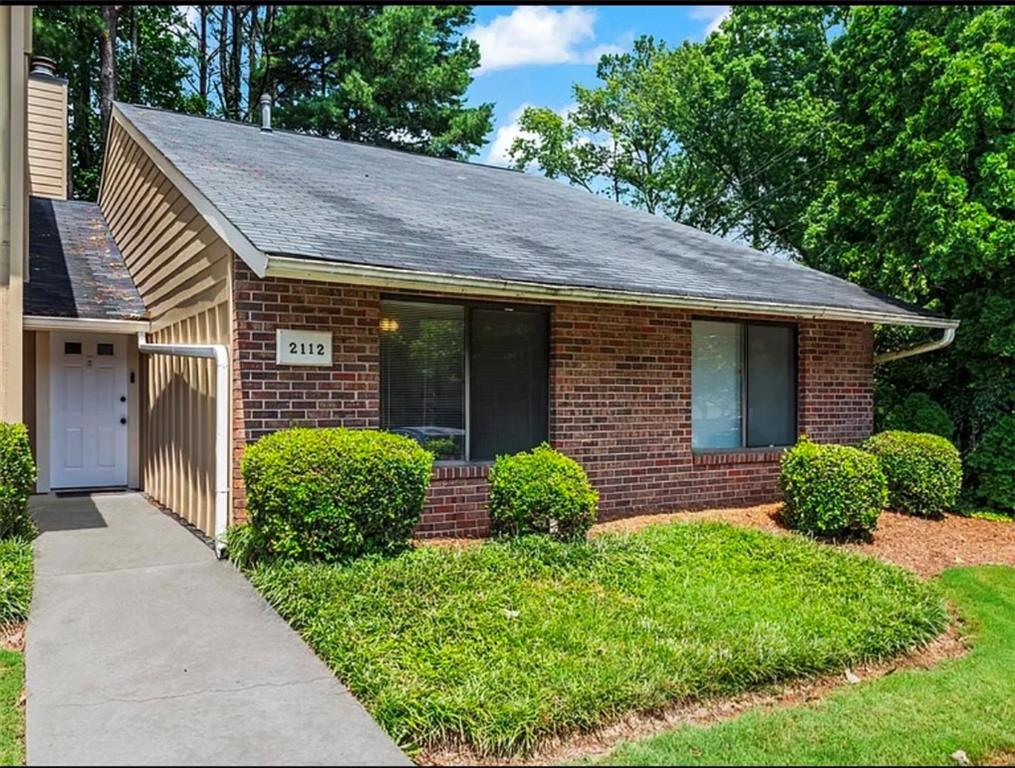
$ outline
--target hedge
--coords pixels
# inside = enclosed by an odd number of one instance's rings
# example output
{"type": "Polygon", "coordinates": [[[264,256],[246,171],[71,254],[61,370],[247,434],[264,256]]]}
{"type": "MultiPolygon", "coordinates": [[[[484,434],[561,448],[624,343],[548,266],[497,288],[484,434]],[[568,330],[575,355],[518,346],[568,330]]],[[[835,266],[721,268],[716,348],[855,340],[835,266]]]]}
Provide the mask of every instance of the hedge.
{"type": "Polygon", "coordinates": [[[229,538],[240,543],[242,559],[279,558],[304,561],[342,561],[367,553],[393,553],[410,545],[413,528],[419,521],[431,475],[433,455],[408,437],[370,430],[292,428],[265,436],[247,448],[242,464],[250,531],[229,538]]]}
{"type": "Polygon", "coordinates": [[[876,457],[859,449],[840,445],[818,445],[803,436],[796,445],[782,455],[780,470],[780,484],[784,494],[783,518],[791,528],[814,535],[825,536],[868,534],[876,529],[878,518],[887,500],[887,482],[876,457]]]}
{"type": "Polygon", "coordinates": [[[913,393],[889,410],[884,420],[885,431],[905,431],[934,434],[951,440],[955,433],[955,424],[942,406],[924,393],[913,393]]]}
{"type": "Polygon", "coordinates": [[[489,508],[492,532],[497,535],[516,536],[531,533],[546,534],[561,540],[582,539],[597,517],[598,493],[590,484],[584,470],[579,463],[543,443],[530,451],[497,457],[489,473],[489,508]]]}
{"type": "Polygon", "coordinates": [[[28,500],[35,487],[37,473],[31,450],[27,428],[22,424],[12,424],[0,422],[0,540],[14,537],[33,538],[36,531],[28,512],[28,500]]]}
{"type": "Polygon", "coordinates": [[[955,506],[962,484],[962,465],[959,452],[950,441],[939,435],[898,431],[886,431],[873,436],[862,447],[877,457],[888,484],[888,506],[897,511],[924,517],[938,517],[955,506]]]}
{"type": "Polygon", "coordinates": [[[995,508],[1010,512],[1015,512],[1015,413],[1000,418],[994,426],[987,430],[976,447],[969,456],[967,462],[975,474],[977,495],[988,504],[995,508]]]}

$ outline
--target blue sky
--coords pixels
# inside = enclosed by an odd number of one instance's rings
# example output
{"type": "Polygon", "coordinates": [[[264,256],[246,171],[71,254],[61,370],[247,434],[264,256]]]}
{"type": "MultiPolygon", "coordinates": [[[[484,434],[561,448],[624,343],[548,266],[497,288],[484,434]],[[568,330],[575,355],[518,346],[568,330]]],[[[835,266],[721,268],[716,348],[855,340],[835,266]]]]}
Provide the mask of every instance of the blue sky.
{"type": "Polygon", "coordinates": [[[515,121],[525,105],[545,106],[559,111],[572,103],[571,86],[575,82],[594,86],[596,63],[602,53],[627,50],[636,36],[650,34],[674,46],[685,39],[700,40],[728,14],[728,5],[665,6],[614,5],[609,6],[481,6],[476,9],[477,24],[467,33],[480,43],[482,64],[467,94],[471,103],[494,102],[495,108],[494,129],[487,144],[475,159],[500,165],[507,163],[506,150],[519,132],[515,121]]]}

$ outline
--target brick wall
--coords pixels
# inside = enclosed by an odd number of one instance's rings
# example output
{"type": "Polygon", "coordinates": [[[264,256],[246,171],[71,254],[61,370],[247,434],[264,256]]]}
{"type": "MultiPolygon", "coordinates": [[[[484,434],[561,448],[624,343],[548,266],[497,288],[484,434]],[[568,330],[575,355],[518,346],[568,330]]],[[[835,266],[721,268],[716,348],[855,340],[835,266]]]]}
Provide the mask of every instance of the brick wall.
{"type": "MultiPolygon", "coordinates": [[[[554,305],[551,324],[551,442],[583,463],[600,494],[601,519],[653,511],[757,503],[777,498],[778,451],[762,451],[693,455],[690,448],[691,314],[680,310],[567,303],[554,305]]],[[[375,427],[379,425],[379,291],[331,284],[272,279],[259,280],[238,259],[235,264],[234,423],[234,514],[241,519],[245,510],[238,466],[244,444],[264,434],[289,425],[375,427]],[[275,327],[332,330],[334,365],[330,369],[275,366],[275,327]]],[[[858,442],[872,429],[872,339],[870,326],[826,321],[800,321],[798,429],[821,441],[858,442]]],[[[485,465],[436,467],[419,535],[475,536],[487,534],[485,465]]]]}

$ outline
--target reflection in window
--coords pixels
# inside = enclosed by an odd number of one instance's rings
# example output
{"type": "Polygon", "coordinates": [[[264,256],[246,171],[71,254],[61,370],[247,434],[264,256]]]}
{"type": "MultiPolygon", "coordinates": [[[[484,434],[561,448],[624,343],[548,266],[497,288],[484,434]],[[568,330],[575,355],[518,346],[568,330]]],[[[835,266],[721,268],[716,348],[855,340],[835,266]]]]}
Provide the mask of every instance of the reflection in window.
{"type": "Polygon", "coordinates": [[[692,322],[692,448],[699,449],[781,446],[793,444],[796,435],[796,332],[794,327],[774,324],[697,320],[692,322]]]}
{"type": "Polygon", "coordinates": [[[543,309],[393,300],[381,301],[381,420],[383,429],[413,437],[441,460],[490,460],[498,455],[528,449],[548,438],[548,315],[543,309]]]}

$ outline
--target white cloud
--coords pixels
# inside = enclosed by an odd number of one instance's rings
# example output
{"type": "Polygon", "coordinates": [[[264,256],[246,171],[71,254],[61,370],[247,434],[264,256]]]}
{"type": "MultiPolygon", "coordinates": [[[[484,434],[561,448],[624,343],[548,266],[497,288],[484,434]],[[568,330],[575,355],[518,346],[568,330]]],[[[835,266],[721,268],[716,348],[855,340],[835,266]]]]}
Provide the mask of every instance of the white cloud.
{"type": "Polygon", "coordinates": [[[525,102],[512,112],[508,119],[508,123],[498,126],[493,140],[489,146],[483,162],[494,165],[507,166],[512,164],[509,152],[512,145],[517,138],[534,138],[533,134],[521,130],[519,123],[522,114],[526,108],[533,105],[525,102]]]}
{"type": "MultiPolygon", "coordinates": [[[[525,109],[533,105],[527,102],[522,104],[512,111],[508,118],[508,123],[498,126],[493,140],[490,144],[483,159],[483,163],[502,166],[513,165],[509,150],[517,138],[534,139],[537,135],[522,130],[519,124],[520,119],[525,109]]],[[[572,102],[555,111],[564,118],[577,108],[577,104],[572,102]]]]}
{"type": "Polygon", "coordinates": [[[533,64],[596,63],[601,55],[625,50],[619,45],[594,45],[596,14],[593,9],[577,6],[554,8],[543,6],[518,6],[509,14],[495,17],[488,24],[475,26],[468,34],[480,44],[481,60],[479,73],[533,64]]]}
{"type": "Polygon", "coordinates": [[[689,17],[698,21],[708,22],[705,32],[706,36],[718,30],[721,23],[730,16],[731,7],[727,5],[710,5],[708,6],[696,6],[689,9],[689,17]]]}

